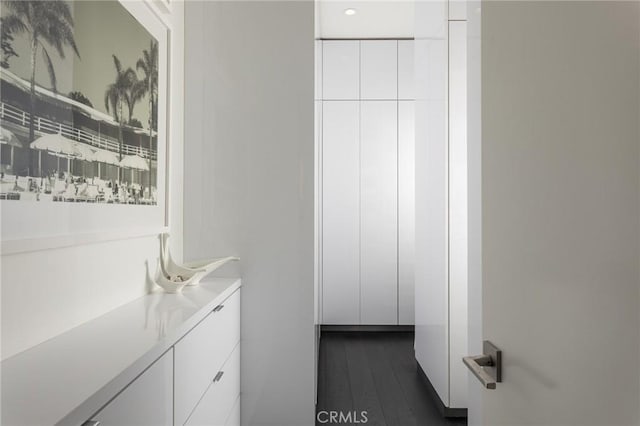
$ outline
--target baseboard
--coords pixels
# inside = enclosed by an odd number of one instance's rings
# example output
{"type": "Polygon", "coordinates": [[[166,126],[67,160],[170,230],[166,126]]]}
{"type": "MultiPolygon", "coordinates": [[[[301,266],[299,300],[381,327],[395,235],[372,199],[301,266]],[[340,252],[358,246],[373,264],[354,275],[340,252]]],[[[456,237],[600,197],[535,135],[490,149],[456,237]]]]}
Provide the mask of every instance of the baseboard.
{"type": "Polygon", "coordinates": [[[426,374],[418,362],[416,362],[417,368],[417,373],[421,379],[428,389],[431,397],[435,403],[437,407],[443,417],[452,418],[466,418],[468,414],[467,408],[451,408],[446,406],[440,398],[435,389],[428,378],[426,374]]]}
{"type": "Polygon", "coordinates": [[[321,333],[330,332],[354,333],[369,332],[414,332],[415,328],[414,325],[321,325],[321,333]]]}

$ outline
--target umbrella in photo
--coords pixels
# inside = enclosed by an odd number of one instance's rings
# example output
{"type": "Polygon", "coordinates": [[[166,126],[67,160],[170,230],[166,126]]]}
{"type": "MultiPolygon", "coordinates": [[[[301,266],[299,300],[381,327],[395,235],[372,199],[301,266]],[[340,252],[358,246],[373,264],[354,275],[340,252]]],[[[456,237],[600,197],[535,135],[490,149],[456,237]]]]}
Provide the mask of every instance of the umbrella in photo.
{"type": "Polygon", "coordinates": [[[60,170],[59,163],[60,157],[67,158],[67,170],[70,174],[71,159],[80,155],[75,142],[59,134],[47,134],[36,139],[30,144],[30,148],[35,149],[39,151],[39,172],[42,176],[42,163],[41,152],[44,151],[54,156],[58,157],[58,171],[60,170]]]}
{"type": "MultiPolygon", "coordinates": [[[[84,161],[91,162],[95,161],[95,152],[93,148],[88,145],[84,143],[78,142],[74,142],[74,145],[79,155],[75,159],[84,161]]],[[[84,162],[82,165],[82,176],[87,177],[84,162]]]]}
{"type": "Polygon", "coordinates": [[[123,157],[122,161],[120,161],[120,166],[126,168],[135,169],[144,171],[148,171],[149,167],[145,159],[138,155],[128,155],[123,157]]]}
{"type": "Polygon", "coordinates": [[[77,158],[82,160],[92,162],[90,161],[95,161],[94,156],[95,158],[95,152],[89,145],[82,143],[74,142],[74,146],[78,154],[77,158]]]}
{"type": "Polygon", "coordinates": [[[120,162],[118,159],[118,154],[114,153],[114,152],[102,149],[97,149],[94,154],[94,161],[119,166],[120,162]]]}
{"type": "Polygon", "coordinates": [[[23,148],[21,143],[14,133],[7,129],[0,127],[0,144],[7,145],[10,147],[10,160],[9,165],[12,171],[13,170],[14,158],[14,148],[23,148]]]}
{"type": "Polygon", "coordinates": [[[123,157],[122,161],[120,161],[120,166],[124,168],[128,168],[132,169],[131,174],[131,182],[133,182],[134,170],[145,171],[149,171],[149,167],[146,160],[142,157],[138,155],[128,155],[123,157]]]}
{"type": "Polygon", "coordinates": [[[101,163],[106,163],[104,164],[110,165],[119,166],[120,162],[117,154],[111,151],[106,150],[102,149],[97,149],[94,154],[94,159],[98,164],[98,178],[101,179],[101,163]]]}
{"type": "Polygon", "coordinates": [[[3,128],[0,127],[0,143],[9,145],[12,147],[22,148],[22,145],[18,138],[16,137],[14,133],[7,129],[3,128]]]}

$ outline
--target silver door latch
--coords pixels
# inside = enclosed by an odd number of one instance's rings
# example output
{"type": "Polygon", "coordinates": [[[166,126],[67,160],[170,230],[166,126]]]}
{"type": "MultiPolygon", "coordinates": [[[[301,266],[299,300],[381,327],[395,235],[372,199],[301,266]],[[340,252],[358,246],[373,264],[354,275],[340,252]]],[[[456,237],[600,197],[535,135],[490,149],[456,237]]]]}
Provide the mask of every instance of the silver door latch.
{"type": "Polygon", "coordinates": [[[480,381],[486,389],[496,389],[496,383],[502,382],[502,351],[499,349],[489,341],[483,341],[483,354],[481,355],[463,357],[463,361],[464,363],[480,381]]]}

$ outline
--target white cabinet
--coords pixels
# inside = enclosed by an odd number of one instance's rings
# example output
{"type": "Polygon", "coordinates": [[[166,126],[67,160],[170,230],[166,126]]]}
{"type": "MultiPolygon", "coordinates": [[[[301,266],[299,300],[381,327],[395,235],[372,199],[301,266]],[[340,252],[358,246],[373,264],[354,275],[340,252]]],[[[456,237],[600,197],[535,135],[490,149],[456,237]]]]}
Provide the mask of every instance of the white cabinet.
{"type": "Polygon", "coordinates": [[[361,94],[360,98],[364,100],[393,100],[397,99],[397,86],[398,82],[397,65],[397,40],[362,40],[360,48],[360,68],[361,94]]]}
{"type": "MultiPolygon", "coordinates": [[[[468,352],[467,347],[468,243],[468,226],[467,143],[467,78],[466,65],[467,23],[463,21],[449,22],[449,306],[449,342],[450,360],[458,360],[468,352]]],[[[450,404],[455,407],[463,407],[467,405],[467,393],[466,380],[469,372],[463,366],[452,364],[450,374],[450,404]]]]}
{"type": "Polygon", "coordinates": [[[241,419],[240,414],[241,416],[240,405],[240,397],[238,397],[225,424],[225,426],[240,426],[241,424],[241,419]]]}
{"type": "MultiPolygon", "coordinates": [[[[397,318],[397,101],[361,101],[361,141],[360,174],[361,183],[360,194],[360,224],[361,230],[360,251],[361,296],[360,294],[361,324],[397,324],[397,318]]],[[[354,169],[357,164],[351,164],[354,169]]]]}
{"type": "Polygon", "coordinates": [[[98,422],[102,426],[150,426],[173,425],[173,350],[171,349],[155,362],[143,373],[95,416],[92,420],[98,422]]]}
{"type": "Polygon", "coordinates": [[[467,12],[468,4],[467,0],[448,0],[448,19],[451,21],[465,21],[467,18],[467,12]]]}
{"type": "Polygon", "coordinates": [[[314,74],[315,87],[314,92],[314,100],[322,100],[322,81],[323,83],[322,70],[323,66],[322,59],[323,55],[322,48],[323,42],[320,40],[316,40],[314,44],[315,67],[314,74]]]}
{"type": "Polygon", "coordinates": [[[415,99],[414,82],[414,40],[398,40],[398,99],[403,100],[411,100],[415,99]]]}
{"type": "MultiPolygon", "coordinates": [[[[208,278],[196,285],[185,287],[181,293],[170,294],[158,289],[21,353],[2,361],[1,425],[89,425],[97,423],[108,426],[158,426],[175,424],[174,399],[183,401],[190,392],[177,384],[182,381],[184,387],[184,360],[190,360],[201,375],[214,377],[239,342],[240,318],[240,280],[232,278],[208,278]],[[213,342],[214,352],[209,351],[210,345],[188,345],[190,336],[196,336],[213,342]],[[203,348],[210,352],[186,354],[186,350],[196,352],[203,348]],[[215,318],[215,327],[211,328],[210,318],[215,318]]],[[[205,392],[212,380],[207,380],[202,389],[199,376],[185,384],[200,388],[194,406],[205,392]]]]}
{"type": "Polygon", "coordinates": [[[183,425],[201,398],[220,370],[223,364],[240,340],[240,293],[239,290],[218,306],[199,324],[175,345],[175,425],[183,425]]]}
{"type": "Polygon", "coordinates": [[[410,325],[414,323],[413,270],[414,147],[413,142],[413,40],[352,40],[348,41],[323,41],[323,95],[320,131],[321,175],[319,179],[320,228],[321,299],[322,325],[410,325]],[[398,101],[400,95],[410,101],[398,101]],[[352,89],[357,82],[360,91],[352,89]]]}
{"type": "MultiPolygon", "coordinates": [[[[467,33],[465,20],[448,22],[447,38],[432,38],[425,34],[416,46],[416,68],[420,75],[432,76],[427,83],[420,85],[416,103],[416,216],[415,221],[416,235],[415,319],[416,323],[415,346],[416,358],[446,408],[462,408],[467,406],[467,387],[468,369],[459,361],[467,353],[468,325],[467,309],[468,209],[467,141],[466,114],[467,109],[466,86],[467,33]]],[[[419,22],[428,19],[433,15],[427,10],[418,10],[419,22]]]]}
{"type": "Polygon", "coordinates": [[[224,364],[217,373],[204,395],[197,405],[185,424],[187,426],[224,426],[228,424],[227,420],[234,415],[233,408],[240,395],[240,345],[238,344],[224,364]]]}
{"type": "Polygon", "coordinates": [[[359,109],[359,101],[324,101],[322,117],[322,173],[323,177],[322,218],[322,264],[323,324],[359,324],[360,275],[359,261],[360,232],[360,173],[358,165],[360,160],[359,109]]]}
{"type": "Polygon", "coordinates": [[[398,322],[402,325],[414,324],[414,290],[415,212],[415,140],[414,101],[398,101],[398,108],[398,322]]]}
{"type": "Polygon", "coordinates": [[[323,99],[328,100],[353,100],[359,98],[360,85],[359,66],[359,54],[360,46],[359,41],[323,41],[322,58],[322,87],[323,99]]]}
{"type": "Polygon", "coordinates": [[[175,343],[173,347],[130,384],[92,419],[105,426],[155,426],[168,425],[211,426],[239,425],[240,395],[240,291],[238,290],[216,306],[206,317],[175,343]]]}

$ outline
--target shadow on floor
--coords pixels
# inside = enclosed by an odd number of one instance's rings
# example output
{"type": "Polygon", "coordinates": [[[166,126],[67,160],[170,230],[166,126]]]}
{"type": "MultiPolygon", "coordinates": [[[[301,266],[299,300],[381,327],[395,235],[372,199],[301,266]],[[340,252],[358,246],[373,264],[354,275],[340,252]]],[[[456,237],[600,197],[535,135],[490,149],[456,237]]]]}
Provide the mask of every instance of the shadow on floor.
{"type": "Polygon", "coordinates": [[[403,426],[462,426],[467,424],[466,419],[446,419],[441,416],[426,387],[418,375],[413,349],[414,334],[410,332],[380,333],[355,333],[323,332],[320,345],[316,426],[331,425],[403,426]]]}

